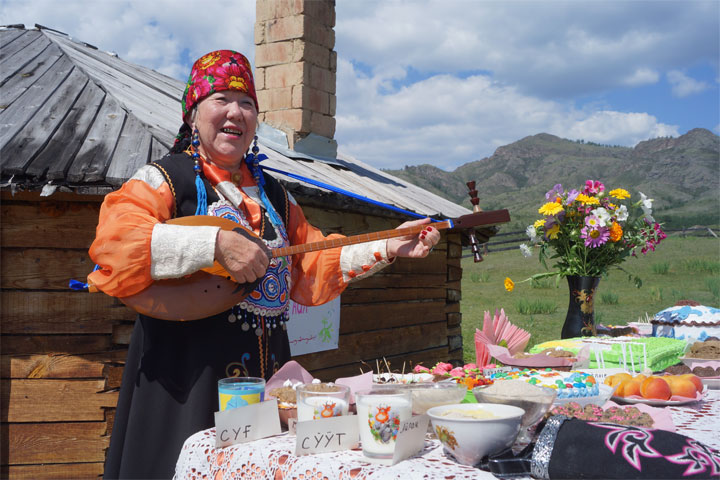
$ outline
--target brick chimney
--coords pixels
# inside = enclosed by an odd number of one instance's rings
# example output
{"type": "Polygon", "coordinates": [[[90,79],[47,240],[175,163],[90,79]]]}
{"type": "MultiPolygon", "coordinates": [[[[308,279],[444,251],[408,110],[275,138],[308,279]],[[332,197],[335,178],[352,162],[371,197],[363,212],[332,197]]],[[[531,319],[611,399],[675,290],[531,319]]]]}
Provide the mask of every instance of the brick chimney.
{"type": "Polygon", "coordinates": [[[286,132],[290,149],[294,149],[296,144],[311,133],[325,137],[336,150],[337,144],[333,139],[335,131],[337,53],[333,50],[335,42],[335,0],[256,0],[255,45],[255,80],[260,111],[258,120],[286,132]]]}

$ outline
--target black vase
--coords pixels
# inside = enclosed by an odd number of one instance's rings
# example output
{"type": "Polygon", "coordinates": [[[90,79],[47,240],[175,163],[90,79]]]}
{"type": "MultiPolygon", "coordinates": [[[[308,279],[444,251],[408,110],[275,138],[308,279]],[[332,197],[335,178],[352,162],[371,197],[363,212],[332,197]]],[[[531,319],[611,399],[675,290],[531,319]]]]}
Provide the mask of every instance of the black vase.
{"type": "Polygon", "coordinates": [[[561,333],[561,339],[585,336],[596,336],[596,331],[594,316],[594,299],[597,287],[601,277],[579,276],[567,276],[570,297],[567,315],[561,333]]]}

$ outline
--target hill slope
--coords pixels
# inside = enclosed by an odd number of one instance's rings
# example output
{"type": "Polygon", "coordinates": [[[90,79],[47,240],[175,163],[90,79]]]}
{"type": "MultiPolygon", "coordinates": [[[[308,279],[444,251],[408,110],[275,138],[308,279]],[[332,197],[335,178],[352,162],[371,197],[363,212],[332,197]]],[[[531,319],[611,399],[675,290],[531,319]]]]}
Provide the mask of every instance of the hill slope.
{"type": "Polygon", "coordinates": [[[411,166],[401,170],[391,170],[390,173],[462,205],[470,206],[465,182],[476,179],[482,209],[509,208],[513,220],[510,228],[522,228],[538,218],[537,210],[544,200],[544,193],[557,183],[569,188],[580,188],[587,179],[601,180],[609,188],[626,188],[636,199],[638,190],[655,199],[656,218],[670,228],[695,225],[717,225],[720,221],[720,137],[705,129],[694,129],[679,137],[664,137],[641,142],[633,148],[601,145],[568,140],[544,133],[524,138],[512,144],[498,148],[492,156],[463,165],[452,172],[447,172],[430,165],[411,166]]]}

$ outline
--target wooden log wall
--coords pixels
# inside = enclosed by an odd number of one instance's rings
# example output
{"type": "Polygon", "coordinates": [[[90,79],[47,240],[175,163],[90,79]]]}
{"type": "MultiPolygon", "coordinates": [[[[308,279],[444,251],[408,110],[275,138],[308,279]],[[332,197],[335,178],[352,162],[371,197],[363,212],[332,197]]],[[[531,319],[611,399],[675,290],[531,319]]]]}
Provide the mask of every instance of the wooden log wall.
{"type": "MultiPolygon", "coordinates": [[[[29,192],[13,196],[2,192],[0,235],[0,377],[1,383],[0,474],[1,478],[96,478],[102,475],[126,354],[135,314],[117,301],[105,295],[71,291],[67,285],[70,278],[83,281],[94,266],[86,253],[94,235],[101,197],[56,193],[50,200],[29,192]]],[[[439,361],[462,361],[461,315],[460,310],[461,247],[459,234],[443,234],[443,240],[426,260],[414,261],[399,259],[395,264],[368,279],[352,284],[342,296],[339,349],[300,356],[295,359],[320,379],[354,375],[372,368],[385,359],[395,371],[408,370],[417,363],[432,365],[439,361]]],[[[305,207],[307,219],[327,233],[339,232],[347,235],[394,228],[399,221],[347,212],[305,207]]]]}

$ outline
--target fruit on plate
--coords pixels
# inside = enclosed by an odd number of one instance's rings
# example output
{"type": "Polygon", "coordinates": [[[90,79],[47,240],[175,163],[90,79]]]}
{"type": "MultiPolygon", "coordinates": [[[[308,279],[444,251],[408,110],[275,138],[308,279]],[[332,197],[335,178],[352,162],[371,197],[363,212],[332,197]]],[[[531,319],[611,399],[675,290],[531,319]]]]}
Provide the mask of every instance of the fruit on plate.
{"type": "Polygon", "coordinates": [[[703,384],[699,377],[693,374],[671,375],[656,376],[656,375],[647,376],[643,374],[632,376],[626,373],[619,373],[607,377],[604,382],[606,384],[616,388],[615,392],[615,396],[620,397],[625,397],[638,396],[646,399],[659,400],[670,400],[672,396],[679,396],[683,397],[694,398],[698,392],[702,392],[703,388],[703,384]]]}

